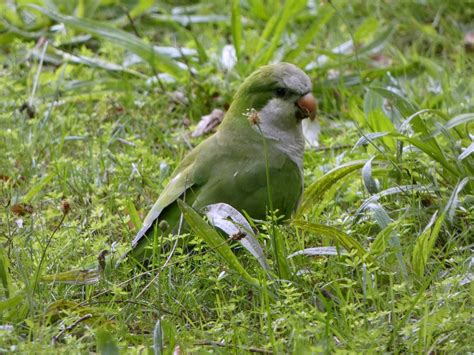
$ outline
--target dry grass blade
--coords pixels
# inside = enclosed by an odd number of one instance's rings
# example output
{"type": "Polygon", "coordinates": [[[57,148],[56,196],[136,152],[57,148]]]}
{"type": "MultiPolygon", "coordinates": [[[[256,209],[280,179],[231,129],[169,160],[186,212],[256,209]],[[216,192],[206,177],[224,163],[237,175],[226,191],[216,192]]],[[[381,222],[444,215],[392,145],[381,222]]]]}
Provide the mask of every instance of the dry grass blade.
{"type": "Polygon", "coordinates": [[[206,206],[204,210],[211,224],[227,233],[230,239],[234,238],[248,251],[255,257],[265,271],[269,272],[270,268],[267,262],[262,248],[257,240],[253,235],[253,231],[250,225],[243,215],[231,206],[224,203],[219,203],[206,206]]]}

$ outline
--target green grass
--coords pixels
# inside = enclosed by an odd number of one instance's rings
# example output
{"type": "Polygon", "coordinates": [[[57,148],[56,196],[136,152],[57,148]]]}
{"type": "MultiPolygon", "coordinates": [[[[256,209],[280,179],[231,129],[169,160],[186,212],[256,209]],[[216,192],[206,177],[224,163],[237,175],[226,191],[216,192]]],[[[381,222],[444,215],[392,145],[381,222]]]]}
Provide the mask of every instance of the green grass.
{"type": "Polygon", "coordinates": [[[325,3],[297,0],[281,5],[279,1],[178,2],[128,1],[36,1],[2,2],[0,22],[0,187],[0,352],[39,352],[172,353],[177,345],[184,352],[238,352],[263,351],[303,353],[325,352],[472,353],[473,272],[472,268],[474,168],[472,150],[474,107],[474,54],[463,38],[473,27],[474,6],[469,1],[375,2],[338,0],[325,3]],[[161,266],[153,276],[138,277],[140,269],[106,272],[96,284],[82,285],[40,282],[43,277],[97,263],[98,254],[107,249],[117,256],[125,249],[177,163],[202,138],[189,138],[194,125],[214,108],[226,108],[236,88],[250,72],[261,65],[285,59],[305,69],[313,81],[321,125],[320,149],[308,148],[305,155],[306,196],[293,222],[277,226],[272,215],[260,228],[259,239],[271,271],[269,277],[254,257],[239,248],[221,247],[201,218],[188,209],[186,216],[196,225],[188,239],[195,252],[191,253],[178,247],[168,262],[166,254],[158,255],[161,266]],[[235,44],[238,61],[231,71],[225,70],[220,58],[226,44],[235,44]],[[151,49],[150,44],[178,49],[175,56],[151,49]],[[324,256],[319,248],[330,246],[347,252],[324,256]],[[338,52],[333,49],[351,40],[348,50],[338,52]],[[125,68],[122,63],[141,57],[140,61],[125,68]],[[305,249],[307,255],[286,256],[305,249]]]}

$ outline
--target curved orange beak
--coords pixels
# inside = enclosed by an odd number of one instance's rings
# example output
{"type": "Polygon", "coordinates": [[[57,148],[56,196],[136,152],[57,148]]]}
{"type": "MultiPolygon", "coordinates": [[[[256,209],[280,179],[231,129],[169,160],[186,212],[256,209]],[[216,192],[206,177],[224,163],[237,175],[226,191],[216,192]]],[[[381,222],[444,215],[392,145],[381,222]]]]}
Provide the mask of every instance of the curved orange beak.
{"type": "Polygon", "coordinates": [[[298,99],[296,103],[299,109],[299,118],[303,119],[304,118],[309,118],[312,120],[314,120],[316,116],[317,107],[317,103],[314,97],[311,93],[307,93],[298,99]]]}

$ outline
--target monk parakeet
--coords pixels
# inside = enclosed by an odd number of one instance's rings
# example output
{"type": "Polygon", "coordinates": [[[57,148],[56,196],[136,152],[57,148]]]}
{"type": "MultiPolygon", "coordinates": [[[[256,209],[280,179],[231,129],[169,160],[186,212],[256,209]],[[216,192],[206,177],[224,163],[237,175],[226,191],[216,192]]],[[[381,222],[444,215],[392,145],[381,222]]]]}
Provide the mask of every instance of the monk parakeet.
{"type": "Polygon", "coordinates": [[[188,153],[173,173],[169,182],[146,217],[141,228],[132,242],[132,248],[128,255],[138,260],[143,259],[146,245],[155,230],[165,234],[176,232],[180,215],[177,200],[182,198],[187,204],[199,209],[213,203],[226,203],[256,219],[264,219],[270,210],[277,211],[277,214],[288,218],[295,211],[303,191],[303,166],[304,140],[301,121],[305,118],[315,118],[316,102],[311,93],[312,85],[308,76],[300,69],[290,63],[280,63],[262,67],[253,73],[243,82],[235,95],[232,103],[216,133],[208,138],[188,153]]]}

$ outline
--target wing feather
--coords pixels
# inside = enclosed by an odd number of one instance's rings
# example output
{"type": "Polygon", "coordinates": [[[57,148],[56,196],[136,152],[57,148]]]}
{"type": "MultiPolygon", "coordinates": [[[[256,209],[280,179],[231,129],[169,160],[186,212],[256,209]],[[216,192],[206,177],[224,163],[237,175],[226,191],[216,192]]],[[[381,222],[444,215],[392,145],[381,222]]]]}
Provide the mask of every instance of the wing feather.
{"type": "Polygon", "coordinates": [[[183,171],[174,176],[167,185],[145,218],[142,226],[136,235],[132,242],[132,248],[135,248],[140,241],[146,234],[148,230],[152,227],[153,223],[157,220],[164,209],[173,203],[190,188],[194,185],[191,174],[193,165],[191,164],[183,171]]]}

